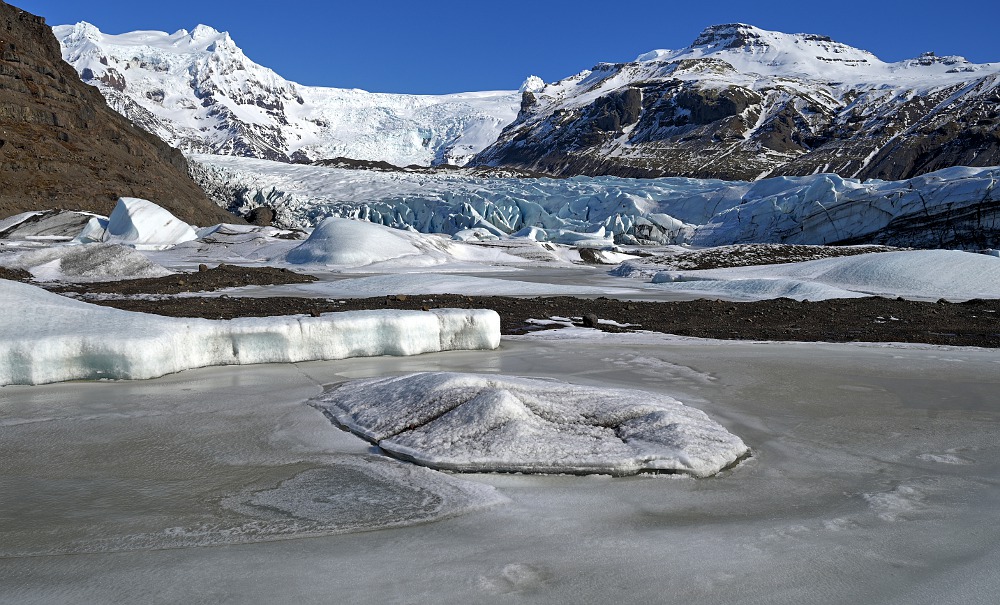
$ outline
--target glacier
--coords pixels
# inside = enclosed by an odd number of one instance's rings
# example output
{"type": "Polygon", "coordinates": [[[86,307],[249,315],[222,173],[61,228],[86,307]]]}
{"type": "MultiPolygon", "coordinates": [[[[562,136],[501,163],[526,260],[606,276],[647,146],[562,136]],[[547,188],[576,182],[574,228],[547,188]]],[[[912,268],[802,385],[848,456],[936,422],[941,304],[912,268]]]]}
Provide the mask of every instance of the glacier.
{"type": "Polygon", "coordinates": [[[585,245],[597,247],[619,244],[686,244],[705,247],[739,243],[856,244],[872,243],[903,246],[981,249],[1000,247],[1000,168],[950,168],[902,181],[848,179],[824,173],[801,177],[776,177],[753,182],[681,178],[632,179],[616,177],[528,178],[486,178],[459,171],[442,173],[382,172],[289,164],[229,156],[192,155],[192,174],[216,202],[241,215],[258,206],[273,207],[278,225],[309,229],[328,217],[354,218],[397,228],[467,237],[469,230],[480,230],[481,237],[523,235],[545,241],[591,240],[585,245]]]}
{"type": "Polygon", "coordinates": [[[436,309],[428,311],[364,311],[325,314],[319,317],[296,317],[245,318],[223,321],[187,318],[170,318],[101,307],[50,293],[36,286],[0,279],[0,308],[20,310],[17,314],[4,314],[0,322],[0,385],[39,384],[81,379],[147,379],[196,367],[301,361],[387,355],[403,356],[437,351],[495,349],[500,343],[500,317],[491,310],[436,309]]]}

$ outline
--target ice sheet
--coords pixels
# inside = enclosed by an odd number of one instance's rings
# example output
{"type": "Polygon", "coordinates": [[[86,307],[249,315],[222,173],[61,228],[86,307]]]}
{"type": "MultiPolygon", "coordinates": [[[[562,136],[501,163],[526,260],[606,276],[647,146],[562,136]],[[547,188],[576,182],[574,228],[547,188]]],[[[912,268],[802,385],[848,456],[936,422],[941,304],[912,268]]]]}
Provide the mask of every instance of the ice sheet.
{"type": "MultiPolygon", "coordinates": [[[[332,594],[344,602],[553,603],[661,602],[667,597],[696,605],[717,603],[733,595],[753,605],[823,603],[989,603],[1000,588],[1000,531],[989,522],[999,497],[1000,452],[995,439],[998,356],[995,351],[933,347],[726,343],[648,335],[599,335],[590,329],[559,341],[534,336],[509,339],[496,351],[195,370],[143,382],[67,384],[3,388],[0,414],[0,526],[6,557],[0,559],[0,596],[11,603],[55,603],[131,601],[138,589],[152,602],[195,602],[220,593],[244,603],[328,603],[332,594]],[[320,384],[399,373],[442,370],[560,377],[577,384],[648,390],[692,402],[754,447],[754,458],[711,480],[466,474],[460,478],[494,487],[509,502],[466,514],[382,531],[315,536],[305,541],[268,532],[274,522],[258,519],[260,535],[227,532],[256,519],[221,503],[277,504],[280,512],[301,501],[303,518],[350,501],[313,487],[337,486],[335,467],[341,459],[368,453],[367,443],[334,427],[304,401],[321,393],[320,384]],[[959,465],[928,458],[950,452],[968,463],[959,465]],[[69,546],[76,556],[21,556],[16,553],[66,552],[69,546]]],[[[383,508],[384,496],[419,492],[377,483],[371,502],[349,485],[340,486],[358,499],[347,515],[381,517],[415,502],[407,496],[383,508]]]]}

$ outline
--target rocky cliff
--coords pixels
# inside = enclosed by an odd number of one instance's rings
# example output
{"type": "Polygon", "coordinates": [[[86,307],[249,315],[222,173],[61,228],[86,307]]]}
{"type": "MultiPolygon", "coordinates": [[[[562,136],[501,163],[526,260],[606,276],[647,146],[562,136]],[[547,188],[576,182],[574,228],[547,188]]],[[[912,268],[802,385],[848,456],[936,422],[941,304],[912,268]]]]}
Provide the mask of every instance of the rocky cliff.
{"type": "Polygon", "coordinates": [[[31,210],[61,208],[109,214],[120,195],[150,199],[189,223],[205,225],[239,220],[212,203],[187,174],[187,166],[182,154],[154,136],[139,129],[109,107],[97,89],[82,82],[73,67],[63,61],[59,45],[44,19],[0,1],[0,217],[31,210]]]}

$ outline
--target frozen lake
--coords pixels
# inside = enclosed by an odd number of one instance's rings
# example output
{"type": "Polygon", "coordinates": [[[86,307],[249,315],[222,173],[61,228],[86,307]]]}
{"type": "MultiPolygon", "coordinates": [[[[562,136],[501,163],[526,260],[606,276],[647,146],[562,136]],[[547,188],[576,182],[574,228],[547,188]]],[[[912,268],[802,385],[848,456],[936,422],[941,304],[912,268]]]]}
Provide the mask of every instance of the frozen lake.
{"type": "Polygon", "coordinates": [[[0,389],[0,602],[67,603],[122,601],[161,603],[497,602],[580,603],[634,602],[859,603],[989,603],[1000,590],[1000,531],[992,520],[1000,503],[1000,448],[998,444],[1000,353],[992,350],[850,345],[718,342],[573,330],[504,339],[496,351],[438,353],[419,356],[200,369],[146,381],[69,383],[0,389]],[[754,457],[713,478],[489,475],[442,475],[379,457],[366,442],[336,428],[306,402],[327,386],[347,379],[426,370],[468,371],[557,378],[579,384],[637,388],[667,394],[703,410],[750,445],[754,457]]]}

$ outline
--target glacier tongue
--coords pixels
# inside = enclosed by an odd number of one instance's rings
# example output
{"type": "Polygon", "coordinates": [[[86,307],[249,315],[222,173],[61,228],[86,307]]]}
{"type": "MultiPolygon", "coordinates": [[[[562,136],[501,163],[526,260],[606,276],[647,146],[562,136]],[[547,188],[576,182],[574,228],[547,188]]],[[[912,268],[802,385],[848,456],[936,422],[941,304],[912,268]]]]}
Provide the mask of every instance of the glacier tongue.
{"type": "Polygon", "coordinates": [[[466,237],[470,229],[497,236],[515,235],[592,247],[621,243],[687,243],[703,247],[739,243],[855,244],[870,243],[923,247],[1000,248],[1000,190],[995,187],[1000,168],[951,168],[903,181],[856,180],[823,173],[804,177],[777,177],[754,182],[678,178],[632,179],[613,177],[576,177],[565,179],[478,178],[465,173],[381,172],[283,164],[245,158],[200,155],[192,156],[192,173],[217,202],[242,215],[261,204],[274,208],[280,225],[309,229],[328,217],[354,218],[398,228],[466,237]]]}

